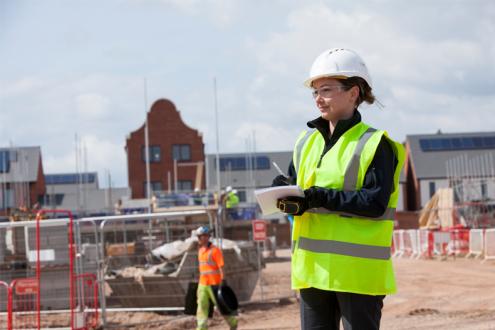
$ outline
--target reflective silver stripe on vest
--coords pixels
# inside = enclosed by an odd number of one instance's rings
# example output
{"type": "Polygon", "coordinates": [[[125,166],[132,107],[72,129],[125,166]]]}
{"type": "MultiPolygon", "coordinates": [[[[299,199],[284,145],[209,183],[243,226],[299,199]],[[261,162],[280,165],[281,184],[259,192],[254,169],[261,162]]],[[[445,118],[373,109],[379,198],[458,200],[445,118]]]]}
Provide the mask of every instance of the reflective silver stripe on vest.
{"type": "Polygon", "coordinates": [[[210,270],[212,271],[208,271],[200,272],[201,275],[207,275],[216,274],[220,274],[220,270],[210,270]]]}
{"type": "Polygon", "coordinates": [[[212,256],[213,249],[212,247],[208,253],[208,256],[207,261],[199,261],[199,264],[202,265],[216,266],[216,263],[213,261],[212,256]]]}
{"type": "Polygon", "coordinates": [[[296,151],[296,164],[294,164],[294,167],[297,174],[301,160],[301,158],[302,150],[306,142],[311,135],[312,134],[312,130],[311,132],[307,131],[305,131],[305,134],[298,142],[295,149],[296,151]]]}
{"type": "Polygon", "coordinates": [[[296,240],[292,240],[291,243],[291,251],[292,255],[294,253],[297,242],[296,240]]]}
{"type": "Polygon", "coordinates": [[[356,187],[360,165],[360,158],[363,150],[366,143],[371,137],[376,130],[376,129],[370,127],[360,138],[350,161],[345,172],[343,188],[344,191],[352,191],[356,189],[356,187]]]}
{"type": "Polygon", "coordinates": [[[386,247],[367,245],[352,243],[330,240],[319,240],[302,237],[299,237],[298,248],[309,251],[319,253],[329,253],[348,256],[372,259],[386,260],[390,259],[391,254],[390,247],[386,247]]]}
{"type": "Polygon", "coordinates": [[[386,209],[384,214],[378,217],[367,217],[353,214],[345,212],[342,212],[332,211],[325,208],[314,208],[306,211],[306,212],[318,214],[335,214],[343,217],[356,218],[370,220],[374,220],[378,221],[383,220],[393,220],[395,219],[395,215],[396,209],[394,208],[388,208],[386,209]]]}

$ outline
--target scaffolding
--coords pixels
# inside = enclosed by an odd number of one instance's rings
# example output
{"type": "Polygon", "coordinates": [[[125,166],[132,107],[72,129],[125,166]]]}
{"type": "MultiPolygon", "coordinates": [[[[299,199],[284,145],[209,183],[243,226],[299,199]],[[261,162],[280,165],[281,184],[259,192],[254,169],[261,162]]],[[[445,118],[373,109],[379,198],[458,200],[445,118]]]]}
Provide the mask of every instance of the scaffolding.
{"type": "Polygon", "coordinates": [[[486,228],[495,227],[495,165],[493,152],[488,152],[476,157],[469,157],[466,153],[446,161],[447,178],[449,185],[453,190],[454,196],[454,213],[459,223],[470,228],[486,228]]]}

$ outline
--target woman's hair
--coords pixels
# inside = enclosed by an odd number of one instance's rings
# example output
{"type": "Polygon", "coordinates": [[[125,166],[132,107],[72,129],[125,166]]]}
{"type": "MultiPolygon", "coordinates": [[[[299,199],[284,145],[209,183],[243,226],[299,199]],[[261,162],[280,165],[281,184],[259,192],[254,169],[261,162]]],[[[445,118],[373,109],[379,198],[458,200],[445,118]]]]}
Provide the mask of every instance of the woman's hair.
{"type": "Polygon", "coordinates": [[[372,92],[372,89],[364,79],[360,77],[352,77],[345,79],[339,79],[339,82],[343,85],[345,90],[349,90],[356,85],[359,89],[359,94],[356,100],[356,109],[362,102],[366,102],[369,104],[373,104],[375,101],[375,97],[372,92]]]}

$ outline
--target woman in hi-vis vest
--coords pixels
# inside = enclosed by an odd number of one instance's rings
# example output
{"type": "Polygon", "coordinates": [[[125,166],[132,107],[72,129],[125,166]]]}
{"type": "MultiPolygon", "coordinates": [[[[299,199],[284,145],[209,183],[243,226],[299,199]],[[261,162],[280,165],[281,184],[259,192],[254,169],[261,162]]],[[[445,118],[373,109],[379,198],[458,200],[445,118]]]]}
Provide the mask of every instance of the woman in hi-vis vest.
{"type": "MultiPolygon", "coordinates": [[[[301,291],[301,329],[338,329],[341,320],[345,329],[379,329],[384,296],[396,291],[390,251],[399,189],[399,176],[404,160],[403,146],[391,139],[385,131],[371,127],[362,121],[358,108],[362,102],[373,103],[372,82],[366,66],[361,57],[350,49],[329,49],[317,57],[310,70],[310,76],[304,83],[310,88],[319,114],[317,118],[307,123],[308,129],[300,134],[295,144],[292,162],[289,171],[292,181],[304,190],[304,197],[288,197],[279,201],[278,206],[283,212],[294,215],[292,235],[292,288],[301,291]]],[[[274,179],[273,185],[285,185],[289,180],[282,175],[274,179]]]]}

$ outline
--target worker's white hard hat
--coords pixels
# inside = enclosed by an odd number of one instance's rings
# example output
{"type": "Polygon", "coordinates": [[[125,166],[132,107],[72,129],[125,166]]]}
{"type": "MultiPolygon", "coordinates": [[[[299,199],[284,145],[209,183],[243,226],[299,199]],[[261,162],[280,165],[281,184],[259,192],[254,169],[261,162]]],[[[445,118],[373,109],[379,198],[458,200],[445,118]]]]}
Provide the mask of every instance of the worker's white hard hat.
{"type": "Polygon", "coordinates": [[[367,82],[370,87],[372,87],[371,77],[365,64],[361,57],[355,52],[353,50],[341,48],[327,49],[316,58],[312,65],[309,78],[305,80],[304,85],[311,88],[314,80],[325,77],[340,77],[344,78],[357,77],[361,77],[367,82]]]}
{"type": "Polygon", "coordinates": [[[235,194],[239,193],[238,192],[236,189],[234,189],[231,191],[235,194]]]}
{"type": "Polygon", "coordinates": [[[201,227],[197,228],[195,232],[197,236],[208,234],[206,235],[210,235],[211,232],[209,227],[207,226],[199,226],[201,227]]]}
{"type": "Polygon", "coordinates": [[[225,190],[227,191],[225,192],[228,192],[232,191],[232,187],[231,186],[227,186],[225,190]]]}

